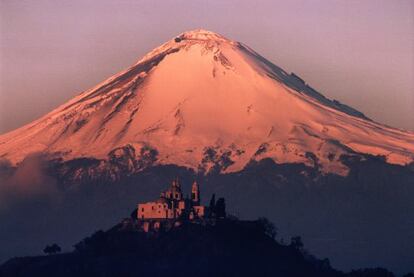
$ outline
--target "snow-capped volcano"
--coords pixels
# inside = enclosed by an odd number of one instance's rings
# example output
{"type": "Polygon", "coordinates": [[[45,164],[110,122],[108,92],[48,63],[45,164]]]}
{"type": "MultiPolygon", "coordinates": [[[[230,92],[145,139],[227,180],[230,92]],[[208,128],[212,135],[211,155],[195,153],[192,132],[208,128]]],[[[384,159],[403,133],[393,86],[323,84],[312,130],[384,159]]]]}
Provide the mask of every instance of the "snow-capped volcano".
{"type": "Polygon", "coordinates": [[[406,164],[414,161],[414,134],[375,123],[359,112],[336,101],[329,100],[309,86],[295,74],[289,74],[273,64],[242,43],[230,40],[218,34],[201,29],[183,33],[150,52],[134,65],[86,91],[39,119],[21,128],[0,136],[0,156],[16,164],[32,152],[43,152],[69,160],[85,157],[106,160],[110,154],[117,157],[132,149],[131,155],[138,161],[148,151],[155,151],[157,164],[174,164],[205,171],[219,165],[221,171],[230,172],[242,170],[250,161],[270,158],[279,163],[303,163],[317,167],[323,172],[346,174],[347,168],[340,160],[341,154],[358,155],[362,154],[383,155],[389,163],[406,164]]]}

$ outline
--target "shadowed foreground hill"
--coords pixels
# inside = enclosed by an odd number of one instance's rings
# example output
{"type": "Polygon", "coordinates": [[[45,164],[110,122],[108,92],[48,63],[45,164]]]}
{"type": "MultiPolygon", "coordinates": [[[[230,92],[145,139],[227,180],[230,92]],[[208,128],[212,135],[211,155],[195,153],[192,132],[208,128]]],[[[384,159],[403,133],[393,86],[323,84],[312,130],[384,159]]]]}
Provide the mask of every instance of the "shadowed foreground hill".
{"type": "Polygon", "coordinates": [[[48,256],[13,258],[0,267],[0,276],[394,276],[382,268],[371,270],[368,275],[359,275],[355,272],[350,274],[344,274],[331,268],[327,259],[319,260],[305,252],[299,239],[288,245],[281,244],[274,240],[274,227],[266,220],[247,221],[231,220],[218,220],[213,224],[204,222],[200,223],[186,223],[171,230],[148,234],[138,230],[134,225],[134,221],[127,220],[106,232],[99,231],[75,245],[75,252],[48,256]]]}

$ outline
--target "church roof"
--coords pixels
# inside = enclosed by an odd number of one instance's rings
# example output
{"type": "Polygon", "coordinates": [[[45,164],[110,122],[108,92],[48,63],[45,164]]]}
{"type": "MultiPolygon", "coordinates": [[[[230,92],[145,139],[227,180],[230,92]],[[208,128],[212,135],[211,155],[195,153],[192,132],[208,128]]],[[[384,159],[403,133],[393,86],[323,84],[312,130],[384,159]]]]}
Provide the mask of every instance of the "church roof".
{"type": "Polygon", "coordinates": [[[168,203],[168,201],[164,198],[160,198],[155,201],[157,203],[168,203]]]}

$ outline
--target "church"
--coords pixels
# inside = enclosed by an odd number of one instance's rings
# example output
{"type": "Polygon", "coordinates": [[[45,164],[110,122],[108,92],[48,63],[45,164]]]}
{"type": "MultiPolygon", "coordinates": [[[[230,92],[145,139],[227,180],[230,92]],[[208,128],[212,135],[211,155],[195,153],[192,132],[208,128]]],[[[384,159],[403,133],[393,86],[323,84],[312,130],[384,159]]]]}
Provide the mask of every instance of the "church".
{"type": "Polygon", "coordinates": [[[142,203],[138,204],[137,211],[137,219],[143,221],[185,219],[192,220],[200,218],[204,218],[207,214],[207,207],[200,205],[200,191],[199,186],[196,181],[192,185],[191,194],[191,198],[184,198],[179,180],[175,179],[171,184],[170,188],[160,194],[160,198],[152,202],[142,203]]]}

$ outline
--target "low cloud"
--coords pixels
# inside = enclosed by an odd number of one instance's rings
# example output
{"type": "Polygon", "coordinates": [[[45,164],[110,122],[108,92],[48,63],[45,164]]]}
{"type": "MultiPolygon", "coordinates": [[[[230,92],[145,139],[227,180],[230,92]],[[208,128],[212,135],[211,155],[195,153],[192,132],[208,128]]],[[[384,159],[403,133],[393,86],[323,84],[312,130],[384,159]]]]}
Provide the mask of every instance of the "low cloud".
{"type": "Polygon", "coordinates": [[[58,200],[59,196],[59,191],[57,187],[57,183],[55,179],[47,174],[47,163],[41,155],[37,154],[29,156],[16,167],[12,167],[10,163],[6,160],[0,160],[0,212],[7,211],[17,205],[26,204],[35,201],[35,202],[50,203],[58,200]]]}

